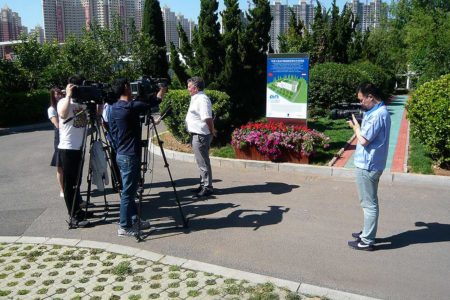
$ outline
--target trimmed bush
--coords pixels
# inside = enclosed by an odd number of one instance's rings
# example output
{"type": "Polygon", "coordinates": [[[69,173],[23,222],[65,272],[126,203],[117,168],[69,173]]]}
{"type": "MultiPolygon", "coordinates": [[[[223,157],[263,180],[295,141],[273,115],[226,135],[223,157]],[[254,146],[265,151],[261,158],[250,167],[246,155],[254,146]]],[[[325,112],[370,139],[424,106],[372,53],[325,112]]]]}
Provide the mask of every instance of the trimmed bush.
{"type": "Polygon", "coordinates": [[[361,62],[353,65],[349,65],[334,63],[330,63],[318,64],[312,68],[310,76],[309,95],[309,100],[308,104],[309,116],[317,116],[329,114],[329,110],[341,103],[353,103],[358,102],[356,98],[356,89],[358,85],[364,82],[370,82],[380,87],[386,96],[391,93],[395,82],[393,76],[384,71],[383,69],[369,62],[361,62]]]}
{"type": "Polygon", "coordinates": [[[335,106],[340,103],[353,103],[357,101],[355,97],[355,91],[359,83],[363,82],[364,80],[363,74],[356,68],[350,65],[347,65],[335,63],[326,63],[322,64],[318,64],[311,69],[310,76],[308,111],[309,117],[319,115],[325,115],[335,106]]]}
{"type": "Polygon", "coordinates": [[[47,110],[49,103],[50,96],[48,90],[37,90],[30,92],[20,92],[16,93],[0,92],[0,107],[3,107],[0,111],[0,126],[11,126],[31,124],[33,123],[45,121],[47,118],[47,110]]]}
{"type": "Polygon", "coordinates": [[[441,77],[437,80],[428,82],[422,85],[413,93],[408,101],[406,106],[408,113],[408,118],[411,123],[411,133],[423,143],[437,165],[447,168],[450,168],[450,77],[450,73],[441,77]]]}
{"type": "Polygon", "coordinates": [[[384,69],[367,61],[359,62],[352,65],[355,67],[362,73],[365,80],[374,84],[380,88],[386,97],[393,91],[395,84],[395,76],[383,70],[384,69]]]}
{"type": "MultiPolygon", "coordinates": [[[[164,122],[173,136],[183,143],[188,143],[190,138],[189,134],[186,129],[185,123],[185,119],[191,98],[187,90],[169,90],[160,106],[161,111],[164,111],[170,104],[172,108],[172,113],[168,115],[164,122]]],[[[229,97],[226,93],[214,90],[204,90],[205,94],[209,97],[212,103],[212,109],[215,117],[214,124],[215,128],[217,131],[217,138],[220,143],[224,143],[230,140],[230,112],[229,114],[230,104],[229,97]]]]}

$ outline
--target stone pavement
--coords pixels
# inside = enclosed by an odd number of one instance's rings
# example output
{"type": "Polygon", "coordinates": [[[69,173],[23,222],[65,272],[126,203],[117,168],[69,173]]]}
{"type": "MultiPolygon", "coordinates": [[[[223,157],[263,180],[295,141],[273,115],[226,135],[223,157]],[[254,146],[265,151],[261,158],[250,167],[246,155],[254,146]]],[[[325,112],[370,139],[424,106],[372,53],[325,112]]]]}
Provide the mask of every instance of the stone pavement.
{"type": "MultiPolygon", "coordinates": [[[[54,169],[48,166],[52,151],[52,130],[46,130],[0,136],[0,152],[2,156],[0,163],[0,236],[48,237],[108,243],[186,259],[181,268],[190,269],[188,261],[204,262],[209,267],[213,265],[287,280],[305,288],[309,288],[308,294],[332,296],[315,292],[321,288],[344,291],[340,299],[345,299],[354,294],[386,299],[445,299],[450,293],[447,274],[450,267],[450,226],[448,222],[450,207],[450,183],[448,178],[436,176],[422,176],[387,172],[380,185],[381,211],[377,251],[370,253],[355,251],[346,247],[350,234],[361,226],[362,214],[357,199],[352,170],[340,168],[301,166],[287,164],[263,164],[247,161],[216,160],[213,168],[215,195],[204,201],[194,201],[189,191],[198,181],[197,169],[188,154],[180,159],[179,154],[173,153],[169,161],[183,209],[189,220],[189,229],[175,228],[180,222],[167,172],[160,157],[151,156],[151,172],[147,173],[143,207],[143,217],[150,219],[155,229],[172,226],[172,230],[155,230],[141,243],[136,243],[133,239],[117,237],[118,196],[107,189],[107,199],[110,207],[105,223],[101,218],[105,210],[102,194],[94,190],[92,201],[98,206],[92,210],[98,215],[96,226],[84,229],[68,230],[65,222],[67,214],[64,203],[58,196],[54,169]]],[[[82,190],[86,189],[84,177],[82,190]]]]}
{"type": "Polygon", "coordinates": [[[302,287],[296,283],[220,267],[193,261],[166,256],[135,248],[91,241],[68,239],[29,237],[0,237],[0,297],[11,299],[145,299],[282,299],[293,300],[297,299],[314,300],[320,297],[297,293],[299,289],[304,292],[313,291],[326,294],[334,298],[345,299],[370,299],[368,298],[319,288],[306,285],[302,287]]]}

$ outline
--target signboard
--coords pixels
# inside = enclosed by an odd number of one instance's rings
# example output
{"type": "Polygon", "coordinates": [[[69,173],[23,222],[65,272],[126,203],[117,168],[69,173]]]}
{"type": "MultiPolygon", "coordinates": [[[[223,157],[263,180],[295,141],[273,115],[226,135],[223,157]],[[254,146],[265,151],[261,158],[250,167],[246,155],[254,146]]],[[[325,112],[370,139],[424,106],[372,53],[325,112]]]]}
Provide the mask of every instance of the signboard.
{"type": "Polygon", "coordinates": [[[267,82],[266,105],[266,118],[301,119],[306,120],[307,116],[308,83],[309,81],[309,58],[307,54],[269,54],[267,61],[267,82]]]}

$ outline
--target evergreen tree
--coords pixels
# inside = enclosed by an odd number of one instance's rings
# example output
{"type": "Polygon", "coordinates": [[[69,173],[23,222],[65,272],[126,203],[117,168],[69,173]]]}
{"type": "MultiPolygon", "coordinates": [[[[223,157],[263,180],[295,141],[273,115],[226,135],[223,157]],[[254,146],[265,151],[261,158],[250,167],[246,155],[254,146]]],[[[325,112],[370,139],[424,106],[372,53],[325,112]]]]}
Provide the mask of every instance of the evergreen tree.
{"type": "Polygon", "coordinates": [[[241,121],[244,123],[250,119],[256,119],[262,116],[265,110],[266,78],[267,54],[269,48],[270,38],[269,34],[271,25],[272,17],[270,11],[270,4],[268,0],[253,0],[254,6],[247,14],[247,18],[249,22],[243,34],[241,54],[243,59],[244,69],[244,84],[245,90],[242,95],[241,102],[243,109],[241,110],[242,116],[241,121]]]}
{"type": "Polygon", "coordinates": [[[322,63],[326,61],[327,55],[328,43],[328,39],[327,28],[328,18],[327,14],[323,14],[321,3],[317,1],[316,3],[316,7],[313,25],[312,26],[312,31],[313,31],[311,39],[311,64],[322,63]]]}
{"type": "Polygon", "coordinates": [[[201,8],[199,18],[199,24],[196,38],[197,38],[194,50],[195,50],[195,64],[197,68],[196,73],[203,77],[206,85],[208,86],[217,80],[219,74],[222,69],[223,59],[223,50],[220,46],[220,42],[221,38],[220,33],[220,25],[218,22],[218,15],[217,11],[218,7],[218,0],[201,0],[201,8]]]}
{"type": "Polygon", "coordinates": [[[290,8],[290,17],[289,24],[287,32],[279,37],[280,45],[280,53],[301,53],[310,51],[309,42],[310,36],[307,29],[302,21],[297,19],[295,12],[290,8]]]}
{"type": "MultiPolygon", "coordinates": [[[[149,40],[153,42],[158,49],[156,52],[156,56],[149,58],[143,68],[145,75],[150,75],[154,77],[168,77],[168,63],[167,61],[164,28],[160,4],[158,0],[145,0],[142,27],[142,33],[148,36],[149,40]]],[[[148,55],[155,55],[155,51],[151,51],[148,55]]]]}
{"type": "Polygon", "coordinates": [[[187,80],[189,79],[189,75],[188,75],[186,70],[179,58],[179,53],[174,45],[171,41],[170,46],[170,67],[174,72],[179,81],[180,85],[184,88],[188,87],[187,86],[187,80]]]}
{"type": "MultiPolygon", "coordinates": [[[[225,9],[221,14],[222,17],[223,33],[221,45],[225,52],[224,66],[219,76],[218,83],[219,87],[225,91],[230,96],[231,106],[231,111],[234,113],[239,106],[242,99],[240,98],[242,89],[244,91],[246,87],[242,85],[243,68],[239,51],[240,36],[242,31],[241,12],[239,5],[238,0],[225,0],[225,9]]],[[[232,123],[237,121],[232,118],[232,123]]]]}
{"type": "Polygon", "coordinates": [[[180,40],[180,43],[179,52],[182,56],[184,60],[187,67],[189,68],[193,68],[194,60],[194,55],[192,46],[188,39],[187,35],[180,23],[179,25],[178,23],[177,29],[180,40]]]}

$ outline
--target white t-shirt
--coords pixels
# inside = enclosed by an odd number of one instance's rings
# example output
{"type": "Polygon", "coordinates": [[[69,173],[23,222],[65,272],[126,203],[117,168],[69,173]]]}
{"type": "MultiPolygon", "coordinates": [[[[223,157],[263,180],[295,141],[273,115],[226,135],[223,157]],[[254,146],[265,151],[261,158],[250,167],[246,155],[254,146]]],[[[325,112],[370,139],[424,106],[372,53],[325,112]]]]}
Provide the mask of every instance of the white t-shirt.
{"type": "Polygon", "coordinates": [[[58,115],[56,109],[52,106],[51,105],[48,109],[47,114],[48,112],[48,119],[52,119],[50,118],[54,117],[58,118],[58,115]]]}
{"type": "MultiPolygon", "coordinates": [[[[83,143],[84,135],[84,131],[88,121],[86,111],[65,124],[62,123],[67,119],[59,118],[59,126],[60,142],[58,146],[59,149],[63,149],[80,150],[83,143]]],[[[84,109],[84,105],[76,104],[71,99],[67,120],[79,112],[84,109]]],[[[57,105],[58,111],[60,107],[65,102],[62,98],[57,105]]]]}
{"type": "Polygon", "coordinates": [[[205,120],[212,117],[212,107],[210,99],[203,92],[199,92],[192,96],[186,117],[185,121],[187,126],[188,132],[193,133],[207,135],[211,133],[207,124],[205,120]]]}

